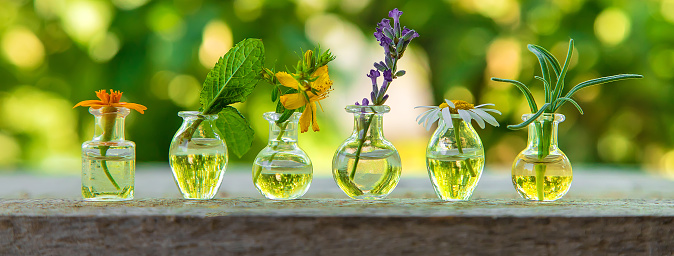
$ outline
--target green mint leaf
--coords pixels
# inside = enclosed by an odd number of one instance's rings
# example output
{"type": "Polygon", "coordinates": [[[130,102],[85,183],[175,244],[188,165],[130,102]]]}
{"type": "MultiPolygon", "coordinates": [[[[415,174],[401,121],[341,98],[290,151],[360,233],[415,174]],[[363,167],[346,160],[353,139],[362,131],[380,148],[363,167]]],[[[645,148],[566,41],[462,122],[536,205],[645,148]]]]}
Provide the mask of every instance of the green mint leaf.
{"type": "Polygon", "coordinates": [[[245,101],[260,79],[260,75],[264,61],[264,45],[260,39],[245,39],[234,46],[222,57],[219,60],[208,74],[203,86],[200,96],[200,101],[204,114],[213,114],[217,113],[225,107],[233,103],[245,101]]]}
{"type": "Polygon", "coordinates": [[[229,151],[233,153],[240,158],[250,149],[254,136],[254,132],[249,123],[237,109],[226,105],[218,115],[218,119],[216,119],[216,125],[217,127],[223,135],[229,151]]]}

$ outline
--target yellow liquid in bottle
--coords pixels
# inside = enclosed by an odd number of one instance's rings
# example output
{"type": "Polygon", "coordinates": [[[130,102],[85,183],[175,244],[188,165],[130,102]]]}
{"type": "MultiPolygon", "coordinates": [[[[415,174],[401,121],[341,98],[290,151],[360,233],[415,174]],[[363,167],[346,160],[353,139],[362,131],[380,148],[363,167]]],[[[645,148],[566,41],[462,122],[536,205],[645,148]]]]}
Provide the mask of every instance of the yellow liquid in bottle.
{"type": "Polygon", "coordinates": [[[202,154],[171,155],[170,160],[175,176],[176,182],[185,199],[210,199],[214,197],[217,192],[222,180],[226,165],[227,159],[225,155],[221,153],[210,154],[204,153],[202,154]]]}
{"type": "Polygon", "coordinates": [[[253,175],[259,172],[259,176],[255,181],[255,186],[261,194],[270,199],[282,200],[295,199],[304,195],[309,188],[312,180],[312,165],[290,160],[275,160],[270,163],[269,161],[261,161],[253,163],[253,175]]]}
{"type": "Polygon", "coordinates": [[[557,155],[550,155],[541,160],[534,156],[521,156],[516,162],[513,167],[512,180],[518,193],[525,199],[543,201],[553,201],[558,199],[565,195],[570,188],[573,179],[571,165],[565,157],[557,155]],[[538,181],[538,177],[542,177],[542,182],[538,181]],[[542,184],[542,188],[538,187],[542,184]]]}
{"type": "MultiPolygon", "coordinates": [[[[82,160],[82,195],[84,200],[91,201],[120,201],[133,199],[134,193],[135,160],[132,154],[124,154],[120,156],[101,156],[96,148],[95,153],[84,154],[82,160]]],[[[113,146],[108,149],[109,153],[113,151],[133,151],[132,147],[119,147],[113,146]]]]}
{"type": "Polygon", "coordinates": [[[443,200],[468,200],[472,194],[480,178],[484,164],[484,156],[481,151],[474,151],[459,155],[430,155],[427,159],[427,163],[433,185],[437,195],[443,200]]]}
{"type": "Polygon", "coordinates": [[[397,185],[400,178],[402,168],[399,157],[391,150],[377,150],[367,153],[362,153],[356,168],[353,180],[349,179],[355,163],[355,156],[351,154],[341,154],[337,156],[337,183],[348,196],[355,199],[364,199],[368,200],[385,198],[397,185]]]}

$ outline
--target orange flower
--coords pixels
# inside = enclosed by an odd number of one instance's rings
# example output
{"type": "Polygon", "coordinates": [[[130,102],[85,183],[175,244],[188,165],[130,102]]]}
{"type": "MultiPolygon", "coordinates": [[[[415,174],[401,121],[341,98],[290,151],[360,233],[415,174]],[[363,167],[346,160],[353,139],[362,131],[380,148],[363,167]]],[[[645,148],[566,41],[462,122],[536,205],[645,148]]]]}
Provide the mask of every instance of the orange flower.
{"type": "Polygon", "coordinates": [[[104,107],[123,107],[135,110],[142,114],[147,108],[142,105],[134,103],[120,102],[123,93],[120,91],[115,91],[110,88],[110,94],[103,90],[96,91],[96,95],[101,100],[88,100],[82,101],[76,104],[73,108],[80,106],[92,107],[92,108],[96,109],[104,107]]]}

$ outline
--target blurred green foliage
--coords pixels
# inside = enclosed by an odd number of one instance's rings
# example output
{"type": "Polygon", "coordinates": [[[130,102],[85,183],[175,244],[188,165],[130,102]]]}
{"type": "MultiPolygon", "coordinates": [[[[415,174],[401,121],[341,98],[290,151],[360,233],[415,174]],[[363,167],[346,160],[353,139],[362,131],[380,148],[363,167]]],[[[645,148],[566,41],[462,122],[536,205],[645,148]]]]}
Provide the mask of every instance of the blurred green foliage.
{"type": "MultiPolygon", "coordinates": [[[[587,113],[582,117],[569,105],[560,110],[568,119],[560,127],[560,146],[574,162],[637,164],[674,173],[674,93],[672,87],[674,60],[674,1],[610,1],[558,0],[536,1],[496,0],[456,0],[438,1],[298,0],[294,1],[266,0],[209,1],[205,0],[121,0],[105,1],[83,0],[0,0],[0,166],[45,169],[61,163],[68,166],[79,160],[79,144],[91,136],[93,118],[83,109],[69,110],[76,102],[94,98],[94,90],[112,88],[125,92],[123,100],[144,104],[149,108],[144,116],[133,113],[128,119],[126,137],[138,143],[138,161],[166,161],[169,143],[182,120],[176,116],[177,111],[198,109],[198,91],[210,67],[232,44],[249,37],[264,39],[268,66],[282,70],[296,62],[300,49],[311,49],[318,43],[331,47],[330,42],[316,42],[311,34],[330,33],[335,17],[344,25],[337,29],[357,27],[357,36],[339,40],[360,40],[369,45],[375,41],[372,35],[376,23],[395,7],[403,11],[402,24],[418,31],[421,36],[412,43],[427,70],[432,102],[424,102],[418,105],[436,104],[445,98],[494,103],[505,114],[499,118],[502,127],[481,132],[490,163],[509,165],[517,152],[524,148],[526,132],[505,130],[505,124],[515,123],[526,110],[526,102],[514,87],[489,81],[492,76],[521,80],[529,85],[537,96],[541,96],[542,85],[532,77],[540,74],[535,56],[526,50],[526,44],[535,43],[549,49],[559,58],[563,58],[569,37],[575,39],[577,47],[568,76],[570,84],[596,77],[621,73],[643,74],[646,79],[616,83],[583,91],[576,98],[587,113]]],[[[269,99],[269,85],[260,83],[248,103],[235,106],[250,119],[261,119],[259,113],[274,110],[269,99]]],[[[346,86],[368,86],[365,69],[356,71],[331,66],[331,76],[346,86]]],[[[254,148],[239,161],[250,162],[267,141],[266,124],[259,121],[254,148]]],[[[328,128],[324,136],[337,143],[348,135],[328,128]]],[[[351,104],[366,95],[349,95],[340,105],[351,104]]],[[[346,115],[340,112],[322,115],[319,122],[336,123],[329,115],[346,115]]],[[[340,55],[340,50],[333,50],[338,59],[359,57],[340,55]]],[[[331,155],[334,151],[324,150],[315,154],[331,155]]]]}

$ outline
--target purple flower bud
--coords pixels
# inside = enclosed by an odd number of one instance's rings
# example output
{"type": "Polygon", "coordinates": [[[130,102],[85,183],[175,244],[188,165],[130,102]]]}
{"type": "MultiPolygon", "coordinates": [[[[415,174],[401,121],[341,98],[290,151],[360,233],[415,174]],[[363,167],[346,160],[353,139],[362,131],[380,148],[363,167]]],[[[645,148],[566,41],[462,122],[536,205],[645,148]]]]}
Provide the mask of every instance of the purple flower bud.
{"type": "Polygon", "coordinates": [[[394,21],[394,29],[396,37],[400,37],[401,33],[400,25],[399,21],[399,17],[401,16],[403,12],[398,10],[397,7],[389,12],[389,17],[393,19],[394,21]]]}
{"type": "Polygon", "coordinates": [[[400,11],[396,8],[390,11],[389,12],[389,17],[393,19],[395,24],[399,22],[399,18],[403,13],[404,12],[400,11]]]}
{"type": "Polygon", "coordinates": [[[369,104],[369,102],[367,98],[363,98],[362,102],[362,106],[368,106],[369,104]]]}
{"type": "Polygon", "coordinates": [[[385,81],[390,83],[391,81],[392,83],[393,77],[392,79],[392,74],[391,70],[387,70],[383,72],[384,79],[385,81]]]}
{"type": "Polygon", "coordinates": [[[358,103],[356,100],[355,105],[360,106],[359,101],[358,103]]]}
{"type": "Polygon", "coordinates": [[[402,35],[402,40],[406,41],[410,41],[415,38],[419,37],[419,34],[414,30],[409,29],[405,28],[403,31],[402,35]]]}
{"type": "Polygon", "coordinates": [[[377,84],[377,79],[380,75],[380,72],[374,69],[372,69],[368,75],[367,73],[367,77],[371,78],[373,86],[377,84]]]}

